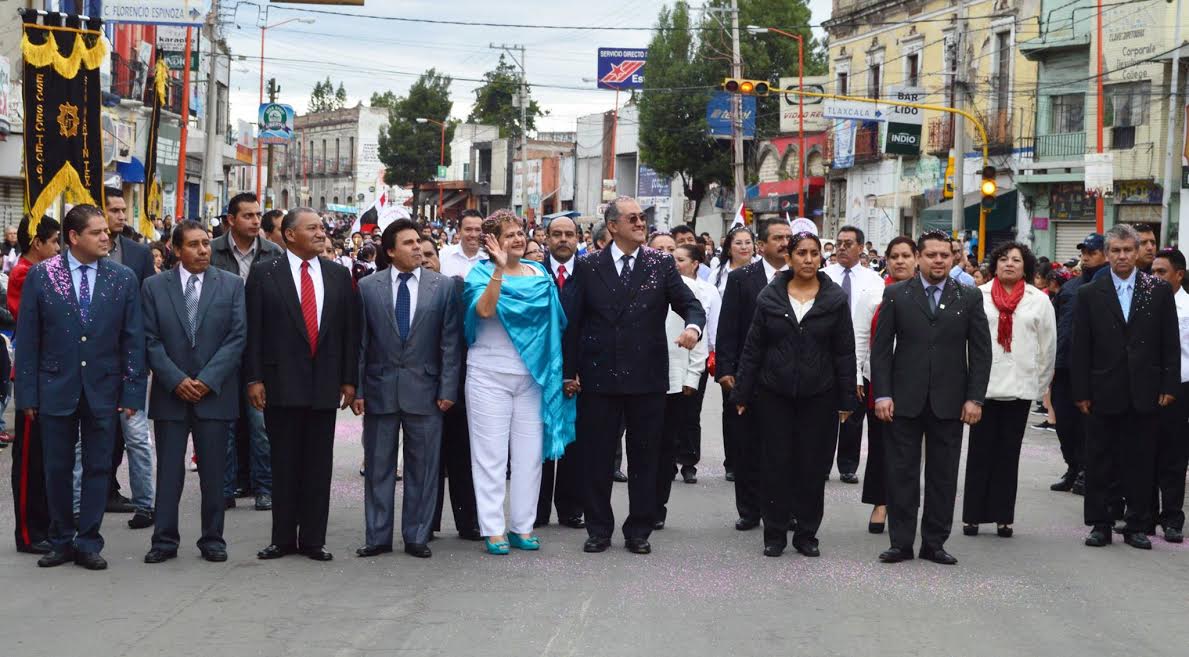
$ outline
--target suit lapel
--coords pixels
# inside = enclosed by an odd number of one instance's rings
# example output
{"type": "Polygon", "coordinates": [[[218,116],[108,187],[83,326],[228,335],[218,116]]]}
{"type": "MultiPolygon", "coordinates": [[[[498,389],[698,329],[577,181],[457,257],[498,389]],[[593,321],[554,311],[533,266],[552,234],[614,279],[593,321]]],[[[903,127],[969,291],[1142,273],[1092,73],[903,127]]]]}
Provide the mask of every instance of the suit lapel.
{"type": "Polygon", "coordinates": [[[306,335],[308,344],[308,337],[298,295],[289,265],[289,259],[285,258],[277,258],[273,264],[270,276],[279,293],[290,316],[300,334],[306,335]]]}
{"type": "Polygon", "coordinates": [[[97,303],[102,294],[106,294],[109,289],[115,287],[114,275],[111,263],[102,258],[96,262],[96,272],[95,283],[91,292],[91,304],[88,313],[88,322],[93,322],[97,314],[111,306],[111,304],[97,303]]]}
{"type": "Polygon", "coordinates": [[[184,294],[181,288],[180,278],[180,274],[176,268],[165,271],[161,275],[165,281],[166,293],[183,329],[188,331],[188,319],[185,308],[184,294]]]}
{"type": "Polygon", "coordinates": [[[393,334],[399,337],[399,329],[396,322],[395,313],[395,300],[392,287],[392,276],[396,269],[390,268],[389,270],[379,275],[375,281],[377,289],[375,294],[378,298],[393,334]]]}
{"type": "Polygon", "coordinates": [[[329,261],[319,257],[319,267],[323,282],[323,305],[318,324],[319,328],[317,344],[320,349],[329,331],[325,330],[329,324],[329,318],[337,316],[338,294],[332,294],[332,281],[328,276],[329,261]]]}
{"type": "Polygon", "coordinates": [[[959,293],[959,284],[948,276],[942,288],[941,296],[937,313],[939,316],[953,307],[959,293]]]}
{"type": "MultiPolygon", "coordinates": [[[[195,331],[195,340],[197,340],[198,333],[201,328],[205,318],[208,314],[209,307],[217,295],[225,277],[220,276],[216,268],[208,267],[204,275],[201,287],[195,331]]],[[[180,282],[173,288],[180,290],[180,282]]],[[[183,308],[184,306],[184,295],[183,297],[183,308]]]]}
{"type": "Polygon", "coordinates": [[[614,262],[611,252],[611,247],[609,246],[598,253],[597,259],[596,268],[602,278],[610,290],[617,294],[623,292],[622,286],[614,262]]]}
{"type": "Polygon", "coordinates": [[[76,294],[70,269],[69,261],[65,253],[55,256],[60,261],[58,266],[48,265],[46,270],[54,289],[63,291],[67,306],[73,314],[76,320],[81,323],[81,311],[76,294]]]}
{"type": "Polygon", "coordinates": [[[910,296],[914,297],[918,304],[921,310],[930,321],[935,318],[930,308],[930,304],[923,283],[919,276],[912,279],[907,290],[910,296]]]}
{"type": "MultiPolygon", "coordinates": [[[[1104,297],[1103,302],[1111,311],[1125,328],[1128,324],[1128,319],[1124,317],[1121,305],[1118,299],[1118,295],[1115,289],[1113,279],[1109,273],[1104,275],[1099,286],[1100,294],[1104,297]]],[[[1133,286],[1132,308],[1134,311],[1136,298],[1135,286],[1133,286]]]]}
{"type": "Polygon", "coordinates": [[[420,325],[430,305],[432,296],[436,290],[437,278],[428,278],[423,270],[418,285],[418,298],[414,318],[409,331],[409,338],[413,336],[420,325]]]}

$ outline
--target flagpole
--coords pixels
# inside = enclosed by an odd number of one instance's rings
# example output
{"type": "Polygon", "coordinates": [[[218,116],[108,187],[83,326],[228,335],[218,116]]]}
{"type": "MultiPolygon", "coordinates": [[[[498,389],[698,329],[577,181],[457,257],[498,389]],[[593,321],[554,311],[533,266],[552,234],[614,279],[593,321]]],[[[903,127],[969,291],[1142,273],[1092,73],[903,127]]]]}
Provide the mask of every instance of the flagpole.
{"type": "Polygon", "coordinates": [[[181,114],[180,125],[179,150],[177,173],[175,208],[175,221],[179,222],[185,219],[185,195],[186,157],[189,106],[192,36],[193,28],[187,26],[184,54],[181,114]]]}

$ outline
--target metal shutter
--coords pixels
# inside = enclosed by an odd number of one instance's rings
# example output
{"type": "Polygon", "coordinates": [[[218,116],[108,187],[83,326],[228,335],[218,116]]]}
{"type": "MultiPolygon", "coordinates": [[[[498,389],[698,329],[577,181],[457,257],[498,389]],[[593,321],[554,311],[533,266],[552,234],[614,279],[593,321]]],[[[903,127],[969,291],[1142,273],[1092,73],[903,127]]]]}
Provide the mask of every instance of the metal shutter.
{"type": "Polygon", "coordinates": [[[1084,238],[1095,230],[1095,222],[1091,221],[1055,221],[1051,223],[1055,231],[1055,256],[1057,261],[1064,262],[1072,258],[1078,258],[1080,254],[1077,246],[1084,238]]]}

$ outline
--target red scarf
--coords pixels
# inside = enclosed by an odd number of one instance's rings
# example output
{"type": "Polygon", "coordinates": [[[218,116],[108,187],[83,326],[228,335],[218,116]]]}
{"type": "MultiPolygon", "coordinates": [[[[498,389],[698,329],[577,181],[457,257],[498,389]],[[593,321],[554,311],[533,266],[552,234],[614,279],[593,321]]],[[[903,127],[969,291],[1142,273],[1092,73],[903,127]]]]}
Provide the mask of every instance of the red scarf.
{"type": "Polygon", "coordinates": [[[992,300],[999,313],[997,341],[1003,348],[1005,352],[1011,352],[1013,325],[1013,315],[1024,295],[1026,285],[1022,280],[1017,282],[1012,292],[1007,291],[996,276],[992,281],[991,296],[992,300]]]}

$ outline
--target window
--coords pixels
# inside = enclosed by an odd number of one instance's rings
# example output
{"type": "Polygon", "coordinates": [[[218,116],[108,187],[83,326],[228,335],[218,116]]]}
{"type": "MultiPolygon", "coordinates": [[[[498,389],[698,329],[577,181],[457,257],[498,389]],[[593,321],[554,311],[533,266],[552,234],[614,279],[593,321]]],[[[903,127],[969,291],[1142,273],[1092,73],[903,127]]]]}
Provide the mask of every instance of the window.
{"type": "Polygon", "coordinates": [[[907,56],[906,63],[907,70],[906,79],[906,84],[910,87],[915,87],[919,85],[919,53],[914,53],[907,56]]]}
{"type": "Polygon", "coordinates": [[[1051,96],[1051,110],[1049,130],[1050,134],[1058,134],[1082,132],[1084,128],[1084,118],[1085,94],[1064,94],[1051,96]]]}
{"type": "Polygon", "coordinates": [[[874,64],[869,68],[867,97],[875,99],[880,98],[881,78],[881,64],[874,64]]]}
{"type": "Polygon", "coordinates": [[[348,155],[349,165],[349,169],[354,170],[355,156],[355,137],[353,136],[349,138],[349,151],[348,155]]]}
{"type": "Polygon", "coordinates": [[[1106,91],[1107,100],[1104,117],[1104,125],[1115,127],[1132,127],[1144,125],[1148,122],[1148,105],[1151,99],[1151,81],[1143,81],[1110,85],[1106,91]]]}
{"type": "Polygon", "coordinates": [[[1010,79],[1011,63],[1011,36],[1010,32],[1005,31],[995,34],[997,66],[994,81],[995,87],[996,109],[1003,111],[1009,108],[1010,79]]]}
{"type": "Polygon", "coordinates": [[[848,95],[848,78],[849,76],[847,72],[838,72],[838,95],[848,95]]]}

